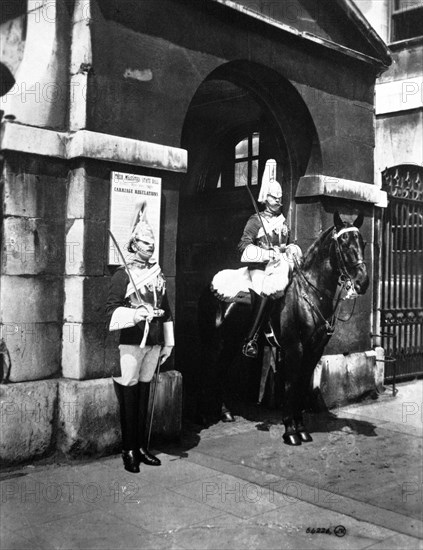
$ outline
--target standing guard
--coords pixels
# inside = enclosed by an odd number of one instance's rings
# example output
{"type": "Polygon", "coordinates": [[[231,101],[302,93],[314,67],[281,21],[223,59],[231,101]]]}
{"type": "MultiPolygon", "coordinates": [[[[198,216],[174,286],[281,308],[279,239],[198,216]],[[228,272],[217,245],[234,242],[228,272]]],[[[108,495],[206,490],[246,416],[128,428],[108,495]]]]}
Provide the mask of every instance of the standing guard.
{"type": "Polygon", "coordinates": [[[173,322],[166,292],[166,281],[159,265],[151,259],[155,248],[155,241],[152,229],[146,218],[146,203],[144,202],[136,208],[128,250],[135,256],[124,266],[120,266],[112,277],[105,314],[110,318],[109,331],[120,330],[120,364],[121,376],[113,378],[115,391],[119,402],[122,439],[122,456],[125,470],[138,474],[140,463],[157,466],[162,462],[148,451],[146,424],[149,400],[150,384],[157,367],[169,357],[174,346],[174,335],[173,322]]]}
{"type": "Polygon", "coordinates": [[[248,268],[251,279],[253,312],[253,321],[242,350],[244,355],[250,358],[256,358],[258,354],[258,335],[267,318],[272,303],[271,299],[283,293],[289,281],[290,263],[282,256],[289,241],[289,231],[285,218],[281,212],[282,204],[282,188],[275,178],[276,172],[276,162],[273,158],[266,162],[258,201],[265,204],[264,211],[253,214],[248,220],[238,247],[241,254],[241,262],[246,263],[248,268]],[[286,270],[278,270],[278,280],[277,287],[268,284],[270,280],[271,267],[277,264],[282,269],[285,263],[286,270]]]}

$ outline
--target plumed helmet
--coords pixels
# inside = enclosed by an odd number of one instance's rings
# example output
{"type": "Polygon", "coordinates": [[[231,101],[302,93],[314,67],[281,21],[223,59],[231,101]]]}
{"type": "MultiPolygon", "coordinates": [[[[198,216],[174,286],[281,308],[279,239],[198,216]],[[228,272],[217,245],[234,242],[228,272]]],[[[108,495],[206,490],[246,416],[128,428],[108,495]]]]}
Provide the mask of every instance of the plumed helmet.
{"type": "Polygon", "coordinates": [[[262,182],[258,199],[259,202],[262,203],[266,202],[267,195],[270,194],[277,198],[282,197],[282,190],[281,185],[277,182],[276,177],[276,172],[277,164],[275,159],[269,159],[266,163],[262,179],[262,182]]]}
{"type": "Polygon", "coordinates": [[[131,245],[134,239],[139,239],[146,238],[154,243],[155,240],[153,231],[148,221],[146,212],[147,210],[147,204],[145,200],[137,203],[135,207],[135,210],[131,226],[132,229],[130,239],[129,248],[131,252],[131,245]]]}

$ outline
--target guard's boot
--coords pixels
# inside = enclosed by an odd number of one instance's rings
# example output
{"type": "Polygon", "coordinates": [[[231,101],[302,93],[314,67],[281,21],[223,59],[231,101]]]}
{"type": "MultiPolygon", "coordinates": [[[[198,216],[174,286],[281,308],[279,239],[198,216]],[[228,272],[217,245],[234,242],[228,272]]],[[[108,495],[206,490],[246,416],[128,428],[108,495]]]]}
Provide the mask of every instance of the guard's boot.
{"type": "Polygon", "coordinates": [[[139,465],[139,460],[137,447],[138,439],[138,418],[139,396],[139,385],[124,386],[113,380],[115,392],[119,403],[120,411],[120,418],[122,442],[122,457],[125,470],[134,473],[140,472],[139,465]]]}
{"type": "Polygon", "coordinates": [[[139,383],[140,391],[138,418],[139,419],[138,426],[138,437],[137,454],[139,461],[147,465],[154,466],[160,466],[161,462],[157,457],[150,453],[147,447],[148,436],[147,425],[148,412],[150,388],[150,383],[141,382],[139,383]]]}
{"type": "Polygon", "coordinates": [[[253,304],[253,322],[242,349],[244,355],[249,358],[256,358],[258,355],[258,339],[259,333],[266,319],[268,310],[267,306],[270,299],[259,295],[253,291],[251,291],[251,295],[253,304]]]}

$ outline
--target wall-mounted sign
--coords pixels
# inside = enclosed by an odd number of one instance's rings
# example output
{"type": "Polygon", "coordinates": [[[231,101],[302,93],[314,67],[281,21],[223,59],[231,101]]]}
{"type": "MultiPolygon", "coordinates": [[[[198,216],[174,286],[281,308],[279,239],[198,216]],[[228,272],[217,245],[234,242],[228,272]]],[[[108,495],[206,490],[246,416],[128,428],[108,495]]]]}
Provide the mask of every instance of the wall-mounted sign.
{"type": "MultiPolygon", "coordinates": [[[[161,178],[117,172],[111,172],[110,215],[110,229],[117,241],[126,259],[130,260],[132,256],[127,249],[131,234],[133,220],[136,207],[141,201],[145,200],[147,204],[147,219],[153,230],[155,238],[155,252],[152,258],[158,261],[159,255],[160,229],[161,187],[161,178]]],[[[122,263],[111,239],[109,237],[109,248],[108,261],[109,265],[117,265],[122,263]]]]}

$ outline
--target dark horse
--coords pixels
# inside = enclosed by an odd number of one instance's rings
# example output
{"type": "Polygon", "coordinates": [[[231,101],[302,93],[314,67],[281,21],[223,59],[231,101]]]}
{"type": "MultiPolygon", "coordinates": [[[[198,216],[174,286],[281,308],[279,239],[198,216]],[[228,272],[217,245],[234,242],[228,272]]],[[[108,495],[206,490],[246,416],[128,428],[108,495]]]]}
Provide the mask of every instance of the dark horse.
{"type": "MultiPolygon", "coordinates": [[[[333,332],[341,293],[347,291],[362,294],[366,293],[369,283],[364,256],[364,242],[359,230],[364,218],[360,214],[353,223],[344,222],[336,211],[334,215],[334,226],[326,230],[310,247],[304,256],[301,266],[297,263],[283,297],[274,301],[270,317],[270,324],[282,353],[282,375],[284,382],[283,407],[283,420],[285,427],[284,442],[292,446],[313,440],[303,423],[303,412],[313,372],[333,332]]],[[[240,351],[251,317],[251,305],[234,302],[224,302],[216,297],[209,286],[199,299],[199,324],[202,347],[202,366],[205,383],[201,404],[204,411],[225,417],[229,412],[225,405],[229,401],[227,376],[230,365],[240,351]]]]}

